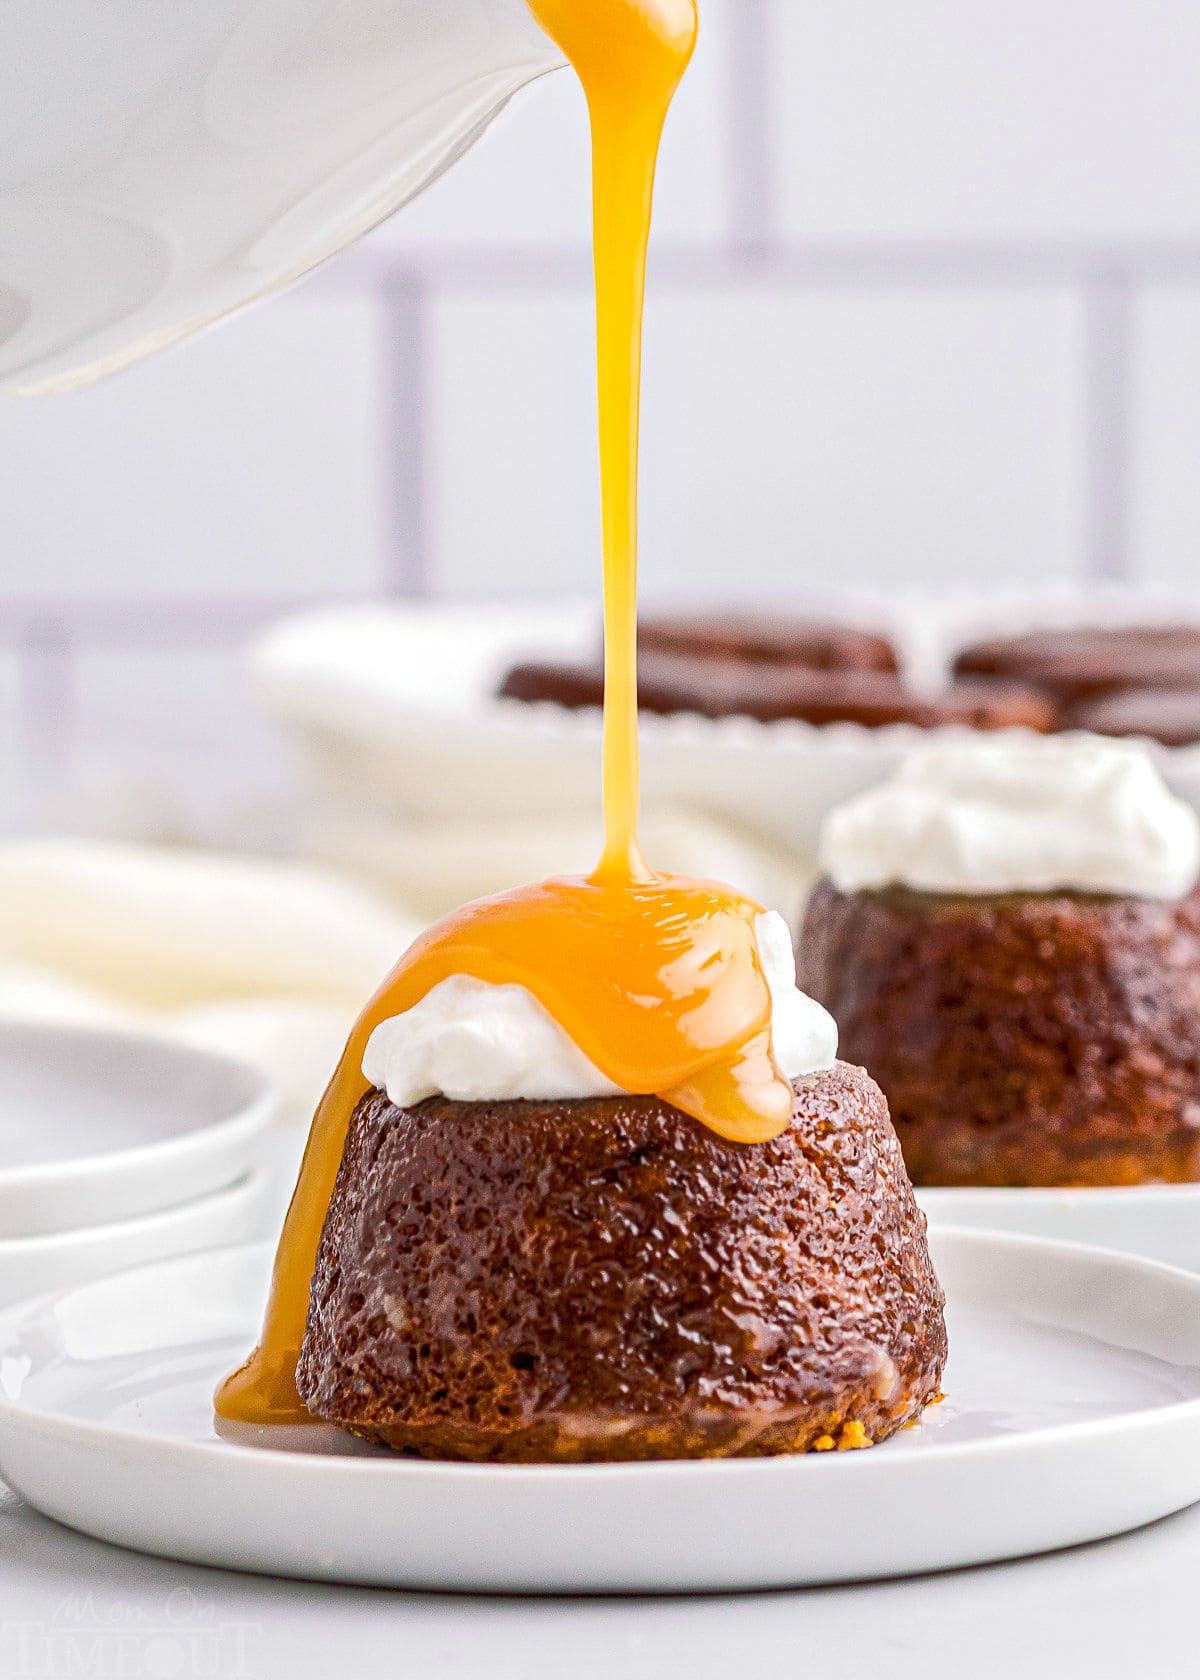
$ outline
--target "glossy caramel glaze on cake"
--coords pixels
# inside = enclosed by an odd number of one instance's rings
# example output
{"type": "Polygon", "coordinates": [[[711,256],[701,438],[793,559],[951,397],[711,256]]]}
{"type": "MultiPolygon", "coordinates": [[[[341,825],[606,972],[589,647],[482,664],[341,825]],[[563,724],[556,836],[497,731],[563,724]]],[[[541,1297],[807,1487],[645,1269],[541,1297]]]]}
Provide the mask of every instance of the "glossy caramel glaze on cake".
{"type": "Polygon", "coordinates": [[[863,1070],[840,1064],[798,1082],[793,1125],[777,1139],[749,1148],[726,1142],[657,1098],[465,1104],[436,1097],[406,1111],[372,1091],[355,1112],[319,1252],[297,1381],[311,1413],[379,1442],[426,1457],[529,1461],[766,1455],[880,1440],[916,1417],[938,1389],[946,1347],[941,1294],[884,1100],[863,1070]]]}
{"type": "Polygon", "coordinates": [[[1179,901],[1069,892],[966,895],[887,890],[842,892],[824,879],[811,898],[799,941],[798,983],[835,1015],[843,1056],[864,1063],[886,1092],[909,1172],[916,1184],[991,1186],[1116,1185],[1200,1180],[1200,893],[1179,901]]]}

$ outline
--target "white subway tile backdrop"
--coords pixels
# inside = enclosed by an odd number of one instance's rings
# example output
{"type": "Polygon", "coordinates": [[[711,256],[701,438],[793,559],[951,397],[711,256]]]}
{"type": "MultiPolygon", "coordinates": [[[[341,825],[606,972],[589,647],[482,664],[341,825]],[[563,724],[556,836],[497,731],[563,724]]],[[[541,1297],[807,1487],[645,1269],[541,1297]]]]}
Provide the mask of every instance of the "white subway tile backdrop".
{"type": "Polygon", "coordinates": [[[901,10],[887,0],[769,0],[772,58],[786,77],[786,88],[774,87],[776,182],[780,230],[785,237],[1075,239],[1192,238],[1200,222],[1195,75],[1200,61],[1200,11],[1179,0],[907,0],[901,10]]]}
{"type": "Polygon", "coordinates": [[[0,498],[7,540],[30,589],[49,598],[252,597],[279,592],[303,595],[376,588],[385,514],[378,493],[386,413],[379,377],[385,315],[382,301],[369,295],[332,299],[309,287],[284,302],[249,310],[176,354],[162,354],[123,376],[70,397],[12,399],[0,404],[0,498]]]}
{"type": "MultiPolygon", "coordinates": [[[[1188,585],[1200,512],[1200,14],[1183,0],[912,0],[701,0],[703,46],[667,129],[648,305],[643,490],[646,594],[717,591],[732,557],[740,590],[754,594],[829,577],[873,585],[1123,578],[1188,585]]],[[[586,128],[581,95],[566,73],[532,86],[427,196],[301,286],[153,362],[79,395],[0,404],[0,508],[5,558],[0,613],[0,823],[67,805],[99,765],[131,780],[180,763],[245,798],[284,773],[278,749],[240,687],[236,652],[250,631],[298,602],[364,594],[513,595],[589,589],[598,577],[586,128]]]]}
{"type": "Polygon", "coordinates": [[[1131,462],[1131,567],[1134,576],[1155,582],[1200,579],[1200,288],[1148,287],[1139,295],[1133,329],[1130,432],[1134,441],[1131,462]]]}

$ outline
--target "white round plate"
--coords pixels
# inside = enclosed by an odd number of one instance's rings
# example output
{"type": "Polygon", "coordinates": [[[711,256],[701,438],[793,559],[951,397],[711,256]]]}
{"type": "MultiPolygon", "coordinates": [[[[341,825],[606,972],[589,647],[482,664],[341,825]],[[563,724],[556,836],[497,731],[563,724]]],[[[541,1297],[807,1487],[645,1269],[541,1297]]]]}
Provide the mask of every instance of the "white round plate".
{"type": "Polygon", "coordinates": [[[30,1237],[128,1219],[192,1200],[232,1184],[247,1173],[274,1106],[266,1078],[246,1064],[192,1047],[138,1035],[37,1023],[0,1022],[0,1238],[30,1237]]]}
{"type": "Polygon", "coordinates": [[[1064,1189],[1014,1188],[918,1188],[915,1195],[933,1222],[957,1227],[984,1228],[1116,1249],[1200,1272],[1200,1183],[1127,1187],[1064,1189]]]}
{"type": "Polygon", "coordinates": [[[58,1233],[0,1240],[0,1307],[141,1265],[207,1249],[261,1240],[277,1215],[279,1198],[272,1173],[260,1168],[221,1189],[158,1212],[58,1233]]]}
{"type": "Polygon", "coordinates": [[[762,1588],[923,1572],[1037,1552],[1122,1532],[1200,1499],[1200,1277],[1113,1253],[1004,1235],[940,1231],[934,1256],[951,1301],[947,1398],[921,1426],[869,1451],[795,1458],[636,1465],[502,1467],[406,1461],[328,1428],[214,1428],[209,1398],[220,1375],[244,1356],[259,1319],[270,1257],[266,1248],[233,1249],[144,1268],[0,1316],[0,1473],[42,1513],[105,1540],[178,1559],[274,1574],[414,1588],[532,1592],[625,1592],[762,1588]]]}

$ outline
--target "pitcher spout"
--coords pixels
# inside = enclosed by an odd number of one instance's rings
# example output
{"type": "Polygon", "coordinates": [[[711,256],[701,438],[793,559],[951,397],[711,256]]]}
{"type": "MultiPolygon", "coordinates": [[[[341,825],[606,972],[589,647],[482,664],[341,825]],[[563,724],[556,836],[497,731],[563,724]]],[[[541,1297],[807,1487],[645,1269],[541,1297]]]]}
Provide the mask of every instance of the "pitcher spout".
{"type": "Polygon", "coordinates": [[[519,88],[563,61],[521,0],[284,0],[234,0],[221,6],[164,7],[156,0],[71,8],[71,29],[45,0],[10,0],[3,13],[0,100],[16,142],[0,154],[0,391],[37,392],[74,388],[118,369],[303,275],[384,220],[450,167],[519,88]]]}

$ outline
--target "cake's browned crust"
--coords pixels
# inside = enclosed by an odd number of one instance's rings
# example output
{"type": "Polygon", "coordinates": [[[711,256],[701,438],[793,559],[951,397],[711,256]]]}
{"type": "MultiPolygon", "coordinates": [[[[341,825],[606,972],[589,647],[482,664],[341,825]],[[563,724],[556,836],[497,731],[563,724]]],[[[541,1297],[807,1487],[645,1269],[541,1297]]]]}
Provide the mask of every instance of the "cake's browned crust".
{"type": "Polygon", "coordinates": [[[946,1347],[941,1293],[883,1097],[862,1070],[841,1065],[798,1083],[793,1125],[776,1141],[751,1147],[728,1143],[656,1098],[470,1104],[435,1098],[405,1111],[373,1091],[356,1108],[319,1252],[297,1386],[313,1414],[395,1448],[429,1457],[529,1461],[633,1459],[774,1454],[878,1441],[917,1416],[938,1388],[946,1347]]]}
{"type": "MultiPolygon", "coordinates": [[[[878,671],[821,670],[732,659],[699,659],[650,651],[639,657],[639,708],[662,715],[685,712],[713,718],[742,715],[764,722],[792,720],[821,725],[847,721],[871,728],[903,723],[926,727],[956,724],[987,730],[1020,726],[1046,732],[1054,726],[1057,712],[1047,697],[1035,691],[997,682],[959,682],[934,697],[914,694],[894,674],[878,671]]],[[[549,701],[569,707],[599,706],[603,701],[604,679],[601,665],[527,662],[510,669],[499,688],[500,697],[530,701],[549,701]]]]}
{"type": "Polygon", "coordinates": [[[1200,625],[1148,627],[1090,627],[1041,630],[981,641],[963,649],[955,659],[955,672],[974,677],[999,677],[1035,685],[1066,707],[1100,695],[1143,686],[1194,686],[1200,683],[1200,625]]]}
{"type": "Polygon", "coordinates": [[[886,1092],[911,1176],[916,1184],[998,1186],[1112,1185],[1200,1180],[1200,895],[1174,902],[1068,893],[949,897],[902,890],[842,893],[825,879],[810,900],[799,943],[799,984],[835,1014],[843,1055],[865,1064],[886,1092]]]}
{"type": "Polygon", "coordinates": [[[870,670],[894,672],[899,668],[895,650],[888,638],[874,630],[786,613],[750,613],[734,609],[644,616],[639,623],[639,642],[644,650],[703,658],[719,658],[837,670],[870,670]]]}

